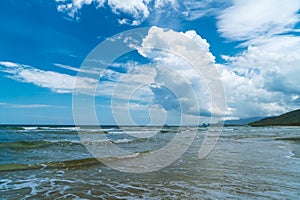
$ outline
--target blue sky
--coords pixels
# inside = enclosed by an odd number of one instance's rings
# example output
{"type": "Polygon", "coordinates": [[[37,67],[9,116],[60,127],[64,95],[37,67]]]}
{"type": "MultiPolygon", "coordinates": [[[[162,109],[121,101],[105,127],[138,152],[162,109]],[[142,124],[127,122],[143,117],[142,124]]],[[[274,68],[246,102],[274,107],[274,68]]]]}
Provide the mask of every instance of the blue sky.
{"type": "MultiPolygon", "coordinates": [[[[132,83],[135,87],[128,106],[133,121],[139,124],[147,124],[151,118],[159,124],[166,119],[167,123],[176,124],[183,113],[192,121],[198,116],[202,115],[201,121],[207,122],[206,117],[214,114],[218,115],[218,109],[209,103],[209,91],[199,77],[194,77],[194,72],[188,73],[190,68],[181,60],[178,65],[178,57],[161,52],[149,51],[145,48],[162,48],[174,52],[174,42],[195,56],[195,58],[202,57],[201,66],[217,69],[226,94],[226,102],[225,119],[232,119],[275,115],[299,108],[300,96],[300,84],[299,80],[300,68],[300,2],[293,0],[269,0],[251,1],[233,0],[229,1],[221,0],[186,1],[170,0],[138,0],[134,1],[114,0],[9,0],[0,2],[0,124],[73,124],[72,95],[77,72],[82,72],[82,63],[86,64],[89,53],[106,39],[125,31],[146,27],[148,31],[132,52],[109,64],[95,93],[83,92],[86,96],[95,96],[95,107],[97,115],[102,124],[127,123],[127,111],[123,106],[127,99],[121,96],[132,83]],[[123,82],[119,89],[119,94],[114,96],[117,100],[112,104],[112,93],[108,88],[116,86],[122,78],[123,82]],[[199,50],[184,43],[185,36],[201,46],[199,50]],[[178,76],[183,76],[192,86],[187,92],[185,83],[179,84],[178,76]],[[196,101],[190,91],[196,91],[196,101]],[[200,108],[193,107],[195,100],[200,108]],[[179,111],[180,103],[184,110],[179,111]],[[175,36],[174,41],[170,35],[175,36]]],[[[79,80],[84,90],[90,90],[89,86],[97,84],[91,75],[82,73],[79,80]]],[[[98,72],[92,62],[87,70],[98,72]]],[[[88,119],[90,113],[83,114],[82,118],[88,119]]]]}

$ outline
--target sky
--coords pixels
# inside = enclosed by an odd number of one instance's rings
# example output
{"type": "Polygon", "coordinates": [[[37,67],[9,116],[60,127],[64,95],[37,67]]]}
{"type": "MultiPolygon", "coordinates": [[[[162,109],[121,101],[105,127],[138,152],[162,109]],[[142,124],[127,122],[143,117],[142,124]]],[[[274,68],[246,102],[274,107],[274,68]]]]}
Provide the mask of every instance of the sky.
{"type": "Polygon", "coordinates": [[[300,97],[300,0],[265,0],[255,1],[233,0],[183,0],[46,0],[7,0],[0,3],[0,124],[72,124],[76,123],[127,124],[190,124],[209,122],[211,115],[226,119],[236,119],[278,115],[291,110],[299,109],[300,97]],[[129,50],[122,52],[123,47],[129,50]]]}

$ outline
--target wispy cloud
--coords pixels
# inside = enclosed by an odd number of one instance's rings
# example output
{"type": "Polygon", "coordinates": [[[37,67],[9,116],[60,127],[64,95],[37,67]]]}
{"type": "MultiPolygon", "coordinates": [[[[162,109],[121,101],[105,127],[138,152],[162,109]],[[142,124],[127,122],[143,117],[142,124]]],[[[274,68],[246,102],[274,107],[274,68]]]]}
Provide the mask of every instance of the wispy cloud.
{"type": "Polygon", "coordinates": [[[18,67],[18,64],[12,62],[2,61],[1,63],[0,61],[0,65],[2,65],[8,67],[18,67]]]}
{"type": "Polygon", "coordinates": [[[275,35],[288,33],[293,30],[295,25],[299,22],[300,17],[298,12],[300,8],[300,1],[290,0],[266,0],[254,1],[234,0],[233,5],[223,10],[218,17],[218,24],[217,22],[218,30],[222,36],[228,39],[236,41],[247,41],[259,38],[271,37],[275,35]]]}
{"type": "Polygon", "coordinates": [[[78,91],[86,92],[90,92],[92,84],[98,83],[96,79],[85,77],[78,77],[51,71],[46,71],[42,70],[26,65],[16,63],[8,62],[0,62],[0,71],[7,73],[7,77],[21,82],[31,83],[37,86],[50,89],[54,92],[59,93],[72,93],[74,88],[75,83],[76,83],[78,91]]]}
{"type": "MultiPolygon", "coordinates": [[[[115,63],[110,66],[117,67],[124,67],[132,72],[128,75],[107,68],[103,69],[97,69],[92,66],[83,70],[78,68],[60,64],[54,64],[56,66],[75,71],[84,72],[77,76],[73,76],[52,71],[46,71],[35,68],[31,66],[5,61],[6,62],[0,62],[0,72],[6,73],[8,78],[21,82],[30,83],[43,88],[47,88],[56,93],[76,93],[99,96],[110,97],[114,94],[114,98],[122,100],[127,100],[126,92],[130,91],[137,85],[153,82],[153,67],[149,66],[140,67],[136,62],[120,63],[115,63]],[[99,85],[98,84],[101,78],[103,79],[99,85]],[[116,88],[121,91],[115,92],[116,88]],[[92,76],[98,78],[89,78],[92,76]]],[[[143,101],[144,97],[149,95],[149,91],[147,91],[142,94],[133,96],[131,100],[138,101],[143,101]]],[[[43,105],[34,105],[39,106],[43,107],[43,105]]],[[[19,105],[13,105],[16,107],[19,105]]],[[[22,105],[18,106],[22,107],[22,105]]]]}
{"type": "Polygon", "coordinates": [[[54,63],[53,65],[61,68],[66,69],[77,72],[81,71],[80,70],[80,68],[73,67],[69,65],[60,64],[58,63],[54,63]]]}
{"type": "Polygon", "coordinates": [[[27,109],[36,108],[63,108],[63,106],[52,105],[44,104],[18,104],[6,103],[0,102],[0,106],[4,107],[19,108],[25,108],[23,109],[29,108],[27,109]]]}
{"type": "Polygon", "coordinates": [[[72,71],[85,73],[88,74],[92,74],[99,75],[100,71],[95,68],[96,69],[90,70],[85,70],[75,67],[74,67],[67,65],[56,63],[53,64],[53,65],[58,67],[72,71]]]}
{"type": "Polygon", "coordinates": [[[228,7],[232,4],[230,0],[204,0],[200,1],[192,0],[182,1],[183,4],[182,13],[187,20],[194,20],[202,17],[209,16],[213,16],[218,14],[224,9],[228,7]]]}

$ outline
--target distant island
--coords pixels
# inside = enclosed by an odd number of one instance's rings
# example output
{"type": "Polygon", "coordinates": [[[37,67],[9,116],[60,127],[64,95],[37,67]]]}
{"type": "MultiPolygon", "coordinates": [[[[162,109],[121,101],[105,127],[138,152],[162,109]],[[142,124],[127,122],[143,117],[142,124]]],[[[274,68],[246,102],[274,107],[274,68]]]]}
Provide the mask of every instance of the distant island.
{"type": "Polygon", "coordinates": [[[281,115],[279,116],[270,117],[266,118],[250,123],[248,124],[251,126],[300,126],[300,109],[298,110],[292,111],[281,115]]]}

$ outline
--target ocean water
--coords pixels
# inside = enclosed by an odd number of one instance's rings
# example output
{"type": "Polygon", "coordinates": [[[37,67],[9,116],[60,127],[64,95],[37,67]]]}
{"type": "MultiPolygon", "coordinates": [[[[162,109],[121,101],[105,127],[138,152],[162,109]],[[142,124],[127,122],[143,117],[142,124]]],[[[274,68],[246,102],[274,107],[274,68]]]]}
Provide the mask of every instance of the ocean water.
{"type": "Polygon", "coordinates": [[[117,127],[82,127],[78,128],[72,127],[0,126],[0,199],[225,199],[300,199],[300,127],[225,127],[223,132],[212,152],[205,159],[198,159],[199,150],[208,128],[192,127],[181,127],[180,131],[187,135],[196,134],[194,141],[188,150],[172,164],[157,171],[145,173],[131,173],[121,172],[103,164],[86,149],[86,145],[96,144],[102,146],[114,144],[121,148],[131,152],[134,157],[107,158],[106,153],[106,159],[126,160],[144,156],[169,144],[174,138],[179,129],[174,126],[161,129],[157,127],[126,127],[121,129],[117,127]],[[78,129],[84,137],[80,137],[77,133],[78,129]]]}

